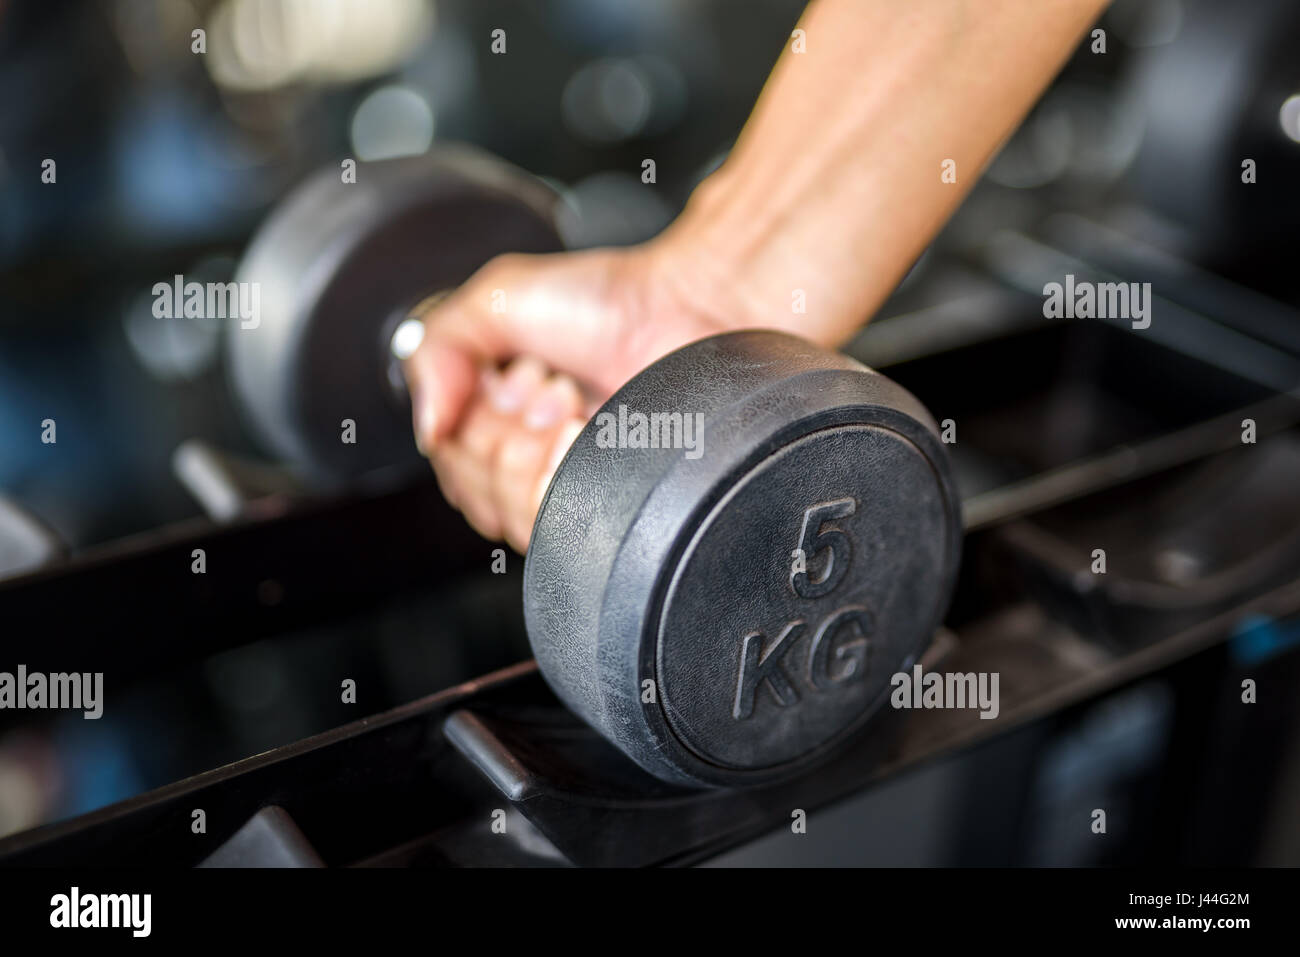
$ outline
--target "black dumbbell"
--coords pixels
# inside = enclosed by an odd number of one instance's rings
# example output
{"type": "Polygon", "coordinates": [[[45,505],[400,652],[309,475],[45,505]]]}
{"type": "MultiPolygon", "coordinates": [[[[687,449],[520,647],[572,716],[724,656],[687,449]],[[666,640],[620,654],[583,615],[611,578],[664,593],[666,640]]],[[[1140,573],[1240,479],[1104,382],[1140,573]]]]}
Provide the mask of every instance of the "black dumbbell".
{"type": "Polygon", "coordinates": [[[664,780],[687,785],[742,786],[791,775],[827,756],[863,728],[890,693],[890,677],[917,662],[944,613],[955,579],[961,543],[960,503],[937,431],[922,405],[899,385],[845,357],[775,331],[746,331],[703,339],[663,358],[632,379],[590,421],[564,458],[540,508],[525,564],[524,595],[527,627],[542,673],[563,702],[643,767],[664,780]]]}
{"type": "MultiPolygon", "coordinates": [[[[632,379],[588,422],[557,471],[540,510],[525,565],[524,607],[530,639],[545,678],[571,708],[651,773],[678,784],[730,786],[752,784],[795,773],[829,754],[863,728],[887,697],[890,676],[916,663],[942,617],[954,582],[961,543],[960,507],[943,446],[923,405],[899,386],[843,356],[777,332],[749,331],[708,338],[666,356],[632,379]]],[[[408,403],[390,341],[418,302],[458,283],[502,250],[547,251],[561,246],[552,226],[553,194],[521,173],[478,153],[445,152],[361,167],[354,185],[327,170],[291,196],[262,229],[241,266],[240,279],[262,284],[262,317],[254,329],[231,325],[229,347],[234,386],[251,420],[273,449],[317,478],[336,479],[415,459],[408,403]],[[340,422],[356,422],[357,444],[340,441],[340,422]]]]}
{"type": "Polygon", "coordinates": [[[394,345],[413,309],[426,299],[458,286],[486,261],[503,252],[549,252],[563,248],[553,223],[557,195],[540,181],[491,156],[468,147],[444,147],[421,156],[359,164],[354,182],[345,182],[341,168],[325,168],[289,195],[260,228],[240,264],[236,280],[258,284],[260,311],[256,323],[229,323],[226,328],[227,371],[246,420],[268,450],[315,482],[333,484],[382,467],[418,467],[420,460],[413,444],[409,402],[394,345]],[[355,442],[344,442],[343,420],[352,420],[355,442]]]}

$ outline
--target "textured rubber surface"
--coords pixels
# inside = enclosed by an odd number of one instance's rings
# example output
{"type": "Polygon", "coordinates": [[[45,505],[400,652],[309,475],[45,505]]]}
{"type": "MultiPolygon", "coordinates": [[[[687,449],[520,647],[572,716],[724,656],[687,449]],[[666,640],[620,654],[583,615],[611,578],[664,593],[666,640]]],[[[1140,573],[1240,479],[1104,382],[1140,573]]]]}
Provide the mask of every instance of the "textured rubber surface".
{"type": "Polygon", "coordinates": [[[744,785],[791,774],[820,759],[860,729],[881,704],[889,676],[918,658],[943,615],[955,577],[960,547],[959,502],[933,422],[919,402],[902,388],[846,357],[776,332],[748,331],[704,339],[663,358],[625,385],[581,432],[553,479],[536,522],[525,567],[524,594],[528,632],[544,676],[567,705],[648,770],[666,780],[687,784],[744,785]],[[636,448],[632,430],[621,427],[637,413],[699,417],[704,429],[694,448],[636,448]],[[798,573],[792,554],[802,543],[806,569],[798,573]],[[628,442],[607,448],[614,431],[628,442]]]}

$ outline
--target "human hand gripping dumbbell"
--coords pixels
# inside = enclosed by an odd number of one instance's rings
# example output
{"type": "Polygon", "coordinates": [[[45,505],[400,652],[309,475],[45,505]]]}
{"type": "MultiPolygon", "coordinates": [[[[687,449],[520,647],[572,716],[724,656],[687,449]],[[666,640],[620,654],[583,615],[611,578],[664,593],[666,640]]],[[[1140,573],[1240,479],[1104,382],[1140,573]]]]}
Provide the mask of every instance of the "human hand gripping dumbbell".
{"type": "Polygon", "coordinates": [[[565,442],[612,391],[646,365],[670,351],[711,333],[754,327],[782,329],[831,348],[847,340],[893,290],[1106,5],[1104,0],[970,5],[950,0],[924,0],[901,15],[896,4],[856,0],[821,0],[808,8],[795,31],[809,42],[785,51],[726,162],[696,189],[682,215],[660,236],[642,246],[541,257],[511,257],[494,263],[426,314],[429,335],[406,369],[416,396],[414,426],[447,494],[481,532],[524,549],[546,480],[565,442]]]}
{"type": "Polygon", "coordinates": [[[263,283],[263,329],[231,331],[231,369],[251,420],[282,454],[319,475],[352,474],[426,454],[447,497],[482,534],[527,550],[524,597],[529,634],[542,671],[561,699],[648,771],[678,784],[752,784],[808,766],[854,735],[883,701],[890,675],[918,660],[946,607],[960,548],[959,504],[932,421],[917,401],[894,383],[831,351],[871,315],[905,273],[1054,74],[1105,3],[1001,4],[953,22],[951,4],[921,4],[906,18],[892,5],[826,0],[807,10],[799,28],[817,43],[815,55],[786,52],[727,162],[699,186],[679,219],[651,243],[626,249],[561,253],[549,216],[555,199],[542,185],[485,156],[455,153],[364,166],[351,186],[325,176],[294,196],[257,239],[244,265],[245,278],[263,283]],[[337,430],[345,417],[367,438],[344,447],[337,430]]]}
{"type": "MultiPolygon", "coordinates": [[[[894,383],[841,355],[777,330],[737,331],[664,295],[647,303],[664,322],[621,328],[589,298],[589,338],[548,344],[549,324],[576,322],[556,307],[581,298],[573,293],[556,302],[556,269],[572,271],[575,291],[604,270],[641,268],[635,251],[503,259],[456,285],[498,242],[552,244],[546,191],[489,156],[460,151],[364,167],[364,192],[327,175],[310,182],[268,221],[240,269],[271,292],[256,329],[231,328],[231,371],[251,421],[290,460],[316,475],[340,477],[400,463],[413,445],[395,351],[432,296],[441,298],[425,322],[415,373],[411,404],[418,419],[431,380],[464,407],[445,406],[465,434],[421,435],[436,458],[463,441],[442,482],[453,505],[488,484],[516,540],[529,540],[524,599],[528,633],[543,673],[566,704],[648,770],[678,784],[740,785],[792,773],[831,750],[868,720],[887,694],[889,676],[919,659],[945,608],[960,550],[959,504],[934,424],[919,402],[894,383]],[[586,349],[614,356],[583,379],[546,375],[535,358],[495,370],[492,349],[538,332],[535,351],[552,359],[586,349]],[[491,311],[492,284],[506,273],[517,304],[491,311]],[[448,232],[468,213],[492,225],[451,238],[448,232]],[[410,257],[442,252],[437,269],[411,270],[410,257]],[[622,385],[599,409],[591,409],[593,391],[622,385]],[[339,442],[341,419],[352,419],[359,441],[339,442]],[[545,270],[547,289],[528,289],[529,272],[545,270]],[[480,471],[465,471],[477,453],[480,471]]],[[[500,533],[500,518],[480,512],[474,523],[487,535],[500,533]]]]}

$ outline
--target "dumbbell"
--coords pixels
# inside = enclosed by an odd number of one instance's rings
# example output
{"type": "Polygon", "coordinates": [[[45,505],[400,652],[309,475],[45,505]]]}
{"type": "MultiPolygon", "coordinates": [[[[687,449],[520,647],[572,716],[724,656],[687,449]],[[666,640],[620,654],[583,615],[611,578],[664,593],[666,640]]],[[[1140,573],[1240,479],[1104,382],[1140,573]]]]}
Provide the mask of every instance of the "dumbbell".
{"type": "Polygon", "coordinates": [[[399,364],[410,315],[422,302],[455,288],[492,257],[505,252],[550,252],[563,248],[554,223],[557,196],[548,186],[497,158],[472,148],[446,146],[420,156],[358,164],[354,182],[345,182],[341,167],[324,168],[285,198],[258,230],[237,270],[236,281],[258,284],[260,310],[255,323],[229,323],[225,328],[226,366],[236,400],[252,432],[266,450],[317,485],[336,485],[377,469],[421,468],[412,437],[410,405],[399,364]],[[345,420],[351,420],[353,442],[343,442],[345,420]]]}
{"type": "MultiPolygon", "coordinates": [[[[663,357],[627,383],[592,418],[563,458],[540,507],[524,566],[524,609],[529,638],[543,675],[564,703],[647,771],[671,783],[696,786],[745,786],[794,774],[844,747],[881,710],[892,676],[916,663],[941,619],[954,584],[961,542],[960,506],[943,445],[925,408],[900,386],[844,356],[778,332],[746,331],[707,338],[663,357]]],[[[261,321],[253,328],[229,327],[230,372],[247,416],[272,449],[314,477],[332,482],[416,459],[409,409],[392,340],[418,303],[456,285],[497,252],[560,249],[552,223],[555,195],[523,174],[476,151],[444,151],[424,157],[363,165],[352,185],[328,169],[291,195],[258,232],[237,278],[261,284],[261,321]],[[341,420],[356,422],[357,444],[340,442],[341,420]]]]}
{"type": "Polygon", "coordinates": [[[542,674],[563,702],[649,773],[681,786],[740,787],[795,775],[846,746],[886,703],[892,675],[916,664],[940,621],[954,585],[961,543],[960,504],[943,445],[924,406],[898,385],[853,360],[773,331],[742,331],[703,339],[657,361],[621,388],[585,426],[562,461],[541,504],[524,565],[524,608],[528,634],[542,674]]]}

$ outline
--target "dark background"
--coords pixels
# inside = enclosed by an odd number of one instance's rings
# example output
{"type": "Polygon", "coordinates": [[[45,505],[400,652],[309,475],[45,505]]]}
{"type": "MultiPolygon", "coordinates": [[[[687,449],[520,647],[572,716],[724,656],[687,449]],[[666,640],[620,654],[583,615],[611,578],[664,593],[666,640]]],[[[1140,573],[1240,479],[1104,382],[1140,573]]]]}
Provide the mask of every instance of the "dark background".
{"type": "MultiPolygon", "coordinates": [[[[0,497],[47,529],[65,558],[110,560],[135,539],[206,518],[173,472],[172,453],[189,438],[250,458],[264,455],[239,419],[225,376],[216,319],[161,323],[150,315],[151,287],[177,273],[199,280],[229,280],[252,231],[277,200],[315,169],[469,140],[550,181],[566,198],[560,226],[571,247],[640,242],[669,223],[696,184],[723,160],[803,6],[783,0],[475,2],[471,0],[322,0],[308,17],[303,5],[273,0],[120,0],[102,3],[0,2],[0,497]],[[42,419],[58,421],[58,445],[39,442],[42,419]],[[508,55],[489,54],[494,28],[507,30],[508,55]],[[39,182],[43,158],[57,159],[57,185],[39,182]],[[208,54],[191,53],[191,29],[206,28],[208,54]],[[658,184],[640,183],[642,158],[656,159],[658,184]]],[[[967,402],[1028,390],[987,419],[958,466],[968,492],[1233,408],[1245,400],[1210,374],[1167,372],[1178,385],[1155,400],[1135,390],[1165,366],[1090,334],[921,369],[907,363],[918,324],[892,323],[956,303],[965,316],[1033,314],[1036,267],[1017,247],[993,241],[1009,232],[1084,241],[1065,213],[1090,214],[1195,268],[1177,289],[1217,324],[1250,337],[1239,355],[1187,334],[1201,360],[1214,351],[1233,372],[1262,369],[1260,342],[1285,376],[1296,356],[1294,257],[1297,144],[1278,135],[1278,104],[1295,77],[1294,31],[1257,42],[1242,69],[1258,89],[1194,125],[1223,127],[1221,152],[1157,137],[1160,124],[1205,101],[1192,76],[1170,94],[1142,86],[1143,71],[1213,9],[1211,3],[1121,2],[1107,14],[1108,55],[1090,55],[1087,42],[854,353],[895,357],[898,377],[941,417],[967,402]],[[1240,155],[1274,163],[1257,196],[1227,193],[1240,155]]],[[[98,723],[67,717],[0,721],[0,835],[93,808],[359,717],[336,700],[337,674],[355,675],[368,691],[359,709],[369,714],[526,657],[517,574],[489,575],[486,542],[479,574],[439,577],[336,614],[250,627],[225,651],[113,686],[113,710],[98,723]]],[[[1158,820],[1174,782],[1210,796],[1225,785],[1213,767],[1187,777],[1187,688],[1210,689],[1230,659],[1224,651],[1064,717],[913,772],[834,811],[852,822],[829,844],[782,845],[780,834],[729,862],[1090,863],[1176,857],[1194,862],[1296,863],[1297,725],[1293,711],[1271,716],[1262,757],[1270,772],[1254,784],[1251,827],[1212,823],[1231,800],[1179,814],[1185,825],[1150,843],[1132,829],[1113,851],[1079,843],[1065,824],[1080,775],[1112,782],[1119,800],[1158,820]]],[[[133,642],[125,607],[155,634],[161,598],[142,580],[122,592],[101,642],[133,642]]],[[[0,592],[0,636],[58,643],[61,633],[40,618],[8,615],[0,592]]],[[[953,611],[958,627],[988,613],[969,582],[953,611]]],[[[1232,4],[1240,21],[1276,23],[1277,2],[1232,4]]],[[[347,554],[361,572],[384,542],[356,540],[347,554]]],[[[1278,624],[1281,648],[1296,643],[1295,622],[1278,624]]],[[[1086,508],[1074,526],[1101,521],[1086,508]]]]}

